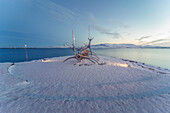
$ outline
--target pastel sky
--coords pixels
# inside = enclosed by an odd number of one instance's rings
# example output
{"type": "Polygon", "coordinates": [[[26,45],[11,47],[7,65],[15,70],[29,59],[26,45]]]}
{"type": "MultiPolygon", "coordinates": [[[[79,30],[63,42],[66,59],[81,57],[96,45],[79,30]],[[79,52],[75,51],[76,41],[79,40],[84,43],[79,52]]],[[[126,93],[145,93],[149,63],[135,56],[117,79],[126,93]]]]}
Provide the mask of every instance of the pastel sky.
{"type": "Polygon", "coordinates": [[[95,37],[91,44],[109,43],[113,43],[117,44],[122,43],[145,45],[170,46],[170,0],[0,0],[0,47],[24,47],[25,44],[31,47],[46,47],[63,46],[64,42],[72,43],[72,30],[74,30],[76,40],[76,44],[82,44],[87,43],[88,39],[88,26],[90,26],[91,37],[95,37]]]}

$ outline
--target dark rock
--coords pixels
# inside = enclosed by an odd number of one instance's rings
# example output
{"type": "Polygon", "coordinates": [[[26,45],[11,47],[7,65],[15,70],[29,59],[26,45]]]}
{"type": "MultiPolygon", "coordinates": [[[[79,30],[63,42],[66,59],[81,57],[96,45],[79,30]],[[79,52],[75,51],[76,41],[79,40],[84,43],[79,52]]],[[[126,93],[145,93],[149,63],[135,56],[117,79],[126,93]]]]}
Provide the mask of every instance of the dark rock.
{"type": "Polygon", "coordinates": [[[15,63],[12,63],[11,66],[15,65],[15,63]]]}

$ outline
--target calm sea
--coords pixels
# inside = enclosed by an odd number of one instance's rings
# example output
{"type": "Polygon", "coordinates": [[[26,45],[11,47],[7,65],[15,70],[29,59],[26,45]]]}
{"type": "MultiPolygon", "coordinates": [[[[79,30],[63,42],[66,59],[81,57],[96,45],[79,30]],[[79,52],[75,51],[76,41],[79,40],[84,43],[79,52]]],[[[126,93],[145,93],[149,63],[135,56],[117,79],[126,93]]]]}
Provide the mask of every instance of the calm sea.
{"type": "MultiPolygon", "coordinates": [[[[170,69],[170,49],[152,49],[144,48],[146,49],[136,48],[120,48],[116,49],[110,48],[96,48],[92,50],[96,53],[96,54],[106,56],[111,56],[133,60],[138,61],[157,66],[170,69]]],[[[35,60],[44,58],[48,58],[55,57],[64,56],[73,55],[73,54],[72,50],[65,48],[56,48],[52,49],[46,48],[43,48],[39,49],[0,49],[0,62],[19,62],[35,60]]]]}

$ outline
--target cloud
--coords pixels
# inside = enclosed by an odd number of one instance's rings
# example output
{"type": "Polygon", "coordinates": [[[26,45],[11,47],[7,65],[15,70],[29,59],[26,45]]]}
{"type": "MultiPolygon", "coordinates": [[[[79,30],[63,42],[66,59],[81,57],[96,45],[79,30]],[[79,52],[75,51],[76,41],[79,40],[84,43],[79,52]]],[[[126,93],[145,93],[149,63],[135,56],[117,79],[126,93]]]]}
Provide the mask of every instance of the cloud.
{"type": "Polygon", "coordinates": [[[101,25],[99,23],[98,19],[91,13],[90,12],[89,17],[92,22],[91,27],[102,34],[108,35],[115,39],[120,38],[122,34],[118,32],[114,31],[116,32],[111,31],[113,30],[107,29],[101,25]]]}
{"type": "Polygon", "coordinates": [[[113,34],[113,38],[119,38],[123,36],[121,36],[122,34],[117,32],[113,32],[115,33],[111,33],[113,34]]]}
{"type": "Polygon", "coordinates": [[[89,17],[91,21],[96,23],[97,21],[98,23],[98,19],[92,14],[94,13],[89,13],[89,17]]]}
{"type": "Polygon", "coordinates": [[[148,42],[142,44],[144,45],[150,45],[160,42],[167,40],[165,39],[157,39],[159,40],[155,40],[148,42]]]}
{"type": "MultiPolygon", "coordinates": [[[[159,45],[159,46],[170,47],[170,40],[165,40],[167,41],[163,41],[159,43],[159,45]]],[[[158,44],[151,44],[154,45],[158,45],[158,44]]]]}
{"type": "Polygon", "coordinates": [[[111,30],[106,29],[103,27],[97,24],[93,24],[92,27],[93,28],[97,31],[103,34],[112,36],[112,38],[120,38],[121,36],[121,34],[117,32],[111,32],[111,30]]]}
{"type": "Polygon", "coordinates": [[[33,33],[29,33],[16,31],[4,30],[0,29],[0,39],[6,38],[13,39],[17,39],[15,40],[20,39],[21,39],[25,40],[23,39],[28,40],[38,40],[36,41],[40,40],[39,41],[45,40],[43,41],[51,40],[55,40],[55,36],[50,35],[46,34],[41,34],[33,33]]]}
{"type": "Polygon", "coordinates": [[[73,11],[67,8],[57,4],[55,2],[48,0],[31,0],[31,3],[35,5],[37,7],[43,10],[45,11],[43,12],[47,12],[46,13],[51,15],[56,19],[63,22],[72,21],[76,19],[77,14],[73,11]]]}
{"type": "Polygon", "coordinates": [[[114,25],[115,26],[122,28],[129,28],[130,26],[120,21],[112,20],[114,19],[108,19],[108,22],[114,25]]]}
{"type": "Polygon", "coordinates": [[[152,36],[144,36],[138,39],[135,39],[141,41],[144,39],[150,38],[152,36]]]}
{"type": "Polygon", "coordinates": [[[153,34],[148,36],[144,36],[140,38],[136,39],[137,40],[139,41],[138,44],[143,45],[156,45],[166,43],[170,38],[170,34],[168,32],[164,32],[164,33],[153,34]]]}

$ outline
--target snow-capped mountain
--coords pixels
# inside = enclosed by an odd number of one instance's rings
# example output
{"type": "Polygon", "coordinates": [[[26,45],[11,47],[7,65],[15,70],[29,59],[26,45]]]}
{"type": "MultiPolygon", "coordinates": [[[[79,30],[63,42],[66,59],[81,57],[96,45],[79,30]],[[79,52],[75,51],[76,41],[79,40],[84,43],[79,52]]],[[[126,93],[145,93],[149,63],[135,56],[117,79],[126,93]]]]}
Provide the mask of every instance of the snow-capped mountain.
{"type": "Polygon", "coordinates": [[[166,47],[156,46],[146,45],[142,45],[128,44],[115,44],[103,43],[105,44],[101,44],[91,45],[92,48],[168,48],[166,47]]]}

